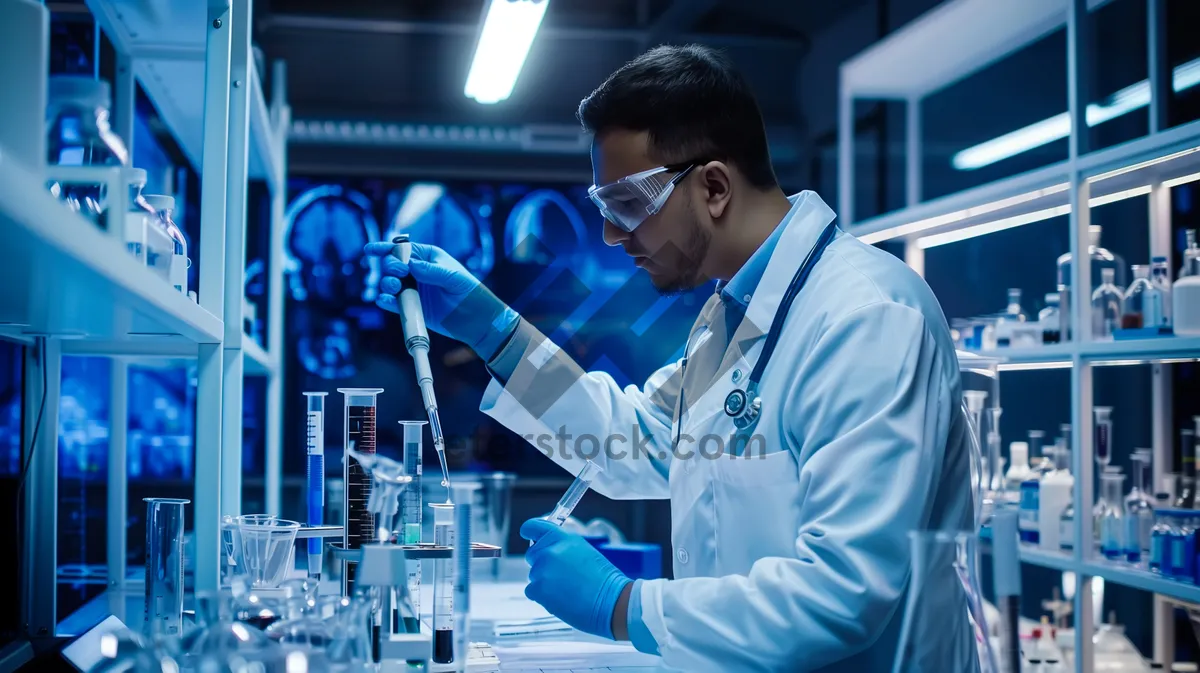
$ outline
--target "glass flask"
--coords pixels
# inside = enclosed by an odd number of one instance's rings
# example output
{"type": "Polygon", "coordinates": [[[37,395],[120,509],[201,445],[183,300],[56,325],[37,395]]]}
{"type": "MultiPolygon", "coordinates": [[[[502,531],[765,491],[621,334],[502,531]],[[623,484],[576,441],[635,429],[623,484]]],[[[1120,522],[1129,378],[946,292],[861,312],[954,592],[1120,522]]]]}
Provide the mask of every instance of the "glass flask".
{"type": "Polygon", "coordinates": [[[1126,497],[1124,505],[1126,522],[1126,533],[1124,539],[1124,550],[1125,560],[1131,563],[1141,563],[1143,559],[1150,551],[1150,537],[1154,522],[1153,504],[1149,496],[1149,489],[1151,453],[1149,449],[1137,449],[1131,458],[1132,466],[1132,484],[1130,492],[1126,497]]]}
{"type": "Polygon", "coordinates": [[[1156,495],[1154,515],[1154,524],[1150,534],[1150,552],[1148,565],[1150,572],[1164,573],[1169,560],[1169,548],[1171,532],[1171,515],[1173,510],[1168,509],[1170,503],[1167,494],[1161,493],[1156,495]]]}
{"type": "Polygon", "coordinates": [[[1113,269],[1106,268],[1102,270],[1102,281],[1092,294],[1092,321],[1093,325],[1092,334],[1095,339],[1111,339],[1114,331],[1120,327],[1122,307],[1124,298],[1120,289],[1114,283],[1115,274],[1113,269]]]}
{"type": "Polygon", "coordinates": [[[1138,329],[1144,327],[1157,327],[1163,323],[1162,294],[1158,288],[1150,279],[1150,268],[1145,265],[1132,265],[1134,280],[1125,295],[1123,302],[1123,311],[1121,319],[1121,329],[1138,329]]]}
{"type": "Polygon", "coordinates": [[[962,672],[999,673],[998,660],[989,637],[990,630],[985,617],[979,579],[979,538],[973,534],[942,531],[912,531],[910,535],[911,561],[911,579],[907,596],[902,628],[892,673],[932,673],[946,671],[962,672]]]}
{"type": "Polygon", "coordinates": [[[1160,293],[1162,308],[1162,327],[1170,327],[1172,323],[1171,314],[1172,280],[1167,257],[1163,256],[1156,256],[1152,258],[1150,281],[1160,293]]]}
{"type": "Polygon", "coordinates": [[[1039,311],[1038,318],[1038,323],[1042,330],[1042,343],[1059,343],[1061,339],[1061,326],[1060,297],[1058,292],[1046,294],[1044,298],[1046,306],[1039,311]]]}
{"type": "MultiPolygon", "coordinates": [[[[88,76],[54,76],[49,79],[47,106],[47,163],[51,165],[84,166],[116,166],[129,164],[129,154],[125,145],[109,125],[110,91],[108,83],[88,76]]],[[[83,214],[103,228],[107,227],[105,218],[106,202],[106,188],[102,185],[52,183],[49,187],[52,194],[74,210],[83,214]]]]}
{"type": "MultiPolygon", "coordinates": [[[[231,596],[214,592],[197,592],[195,598],[196,625],[184,634],[179,645],[187,662],[197,662],[208,657],[228,658],[233,655],[265,661],[277,648],[261,630],[235,619],[231,596]]],[[[194,670],[204,670],[198,666],[194,666],[194,670]]]]}
{"type": "MultiPolygon", "coordinates": [[[[1114,283],[1121,287],[1125,287],[1125,264],[1122,258],[1101,247],[1102,226],[1092,224],[1089,228],[1089,242],[1088,253],[1091,263],[1091,288],[1086,292],[1077,293],[1087,299],[1101,283],[1103,269],[1112,269],[1114,273],[1114,283]]],[[[1071,255],[1068,251],[1057,259],[1057,283],[1060,295],[1060,304],[1064,318],[1063,341],[1070,337],[1070,325],[1067,319],[1070,313],[1071,296],[1076,294],[1071,287],[1071,255]]]]}
{"type": "Polygon", "coordinates": [[[1110,560],[1121,559],[1125,549],[1124,539],[1125,529],[1123,494],[1124,475],[1110,468],[1100,475],[1101,489],[1101,497],[1094,507],[1094,515],[1097,537],[1101,553],[1110,560]]]}

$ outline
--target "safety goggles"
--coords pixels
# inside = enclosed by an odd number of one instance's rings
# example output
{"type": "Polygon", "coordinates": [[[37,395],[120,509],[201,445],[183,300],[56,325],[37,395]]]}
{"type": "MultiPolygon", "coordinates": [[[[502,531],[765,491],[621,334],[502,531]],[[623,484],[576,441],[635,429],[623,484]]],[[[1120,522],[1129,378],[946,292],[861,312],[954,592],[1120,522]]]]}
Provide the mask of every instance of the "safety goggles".
{"type": "Polygon", "coordinates": [[[605,185],[589,187],[588,197],[597,207],[604,218],[626,232],[631,232],[650,216],[658,213],[663,207],[677,184],[682,180],[697,166],[707,162],[696,161],[663,166],[634,174],[605,185]]]}

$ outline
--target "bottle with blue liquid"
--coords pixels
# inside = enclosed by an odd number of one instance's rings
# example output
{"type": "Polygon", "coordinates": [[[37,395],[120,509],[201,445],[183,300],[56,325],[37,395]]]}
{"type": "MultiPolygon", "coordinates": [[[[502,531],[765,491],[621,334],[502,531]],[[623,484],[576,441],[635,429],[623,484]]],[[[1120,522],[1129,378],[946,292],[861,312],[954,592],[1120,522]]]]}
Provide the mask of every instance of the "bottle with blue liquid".
{"type": "Polygon", "coordinates": [[[1101,498],[1096,504],[1094,510],[1095,527],[1101,553],[1109,560],[1119,560],[1123,558],[1125,550],[1124,536],[1126,528],[1122,498],[1124,475],[1111,467],[1100,476],[1101,484],[1101,498]]]}
{"type": "Polygon", "coordinates": [[[1169,566],[1169,548],[1172,531],[1172,518],[1174,510],[1169,508],[1170,502],[1169,494],[1159,492],[1156,496],[1156,505],[1154,513],[1154,523],[1150,535],[1150,550],[1148,566],[1150,571],[1155,573],[1168,574],[1169,566]]]}
{"type": "Polygon", "coordinates": [[[1164,569],[1163,574],[1175,580],[1194,584],[1195,578],[1195,517],[1197,513],[1191,510],[1178,510],[1174,513],[1174,519],[1169,538],[1168,552],[1169,562],[1164,569]]]}

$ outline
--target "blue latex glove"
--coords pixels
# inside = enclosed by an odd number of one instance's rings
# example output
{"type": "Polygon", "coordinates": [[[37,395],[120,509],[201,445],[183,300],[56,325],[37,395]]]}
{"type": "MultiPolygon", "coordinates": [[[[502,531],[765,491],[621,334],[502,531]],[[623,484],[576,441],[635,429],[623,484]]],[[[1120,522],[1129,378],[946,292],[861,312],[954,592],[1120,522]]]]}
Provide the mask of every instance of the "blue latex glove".
{"type": "Polygon", "coordinates": [[[485,359],[489,359],[516,327],[519,316],[489,290],[452,256],[435,245],[413,243],[410,261],[407,265],[391,254],[395,245],[389,242],[369,243],[364,250],[366,254],[380,257],[382,276],[379,286],[378,306],[393,313],[399,312],[396,295],[401,289],[401,279],[411,274],[416,281],[426,324],[429,329],[464,343],[485,359]]]}
{"type": "Polygon", "coordinates": [[[625,586],[632,582],[583,538],[541,518],[534,518],[525,522],[519,531],[522,537],[534,543],[525,556],[531,567],[525,595],[574,628],[587,633],[612,639],[612,619],[617,602],[625,586]]]}

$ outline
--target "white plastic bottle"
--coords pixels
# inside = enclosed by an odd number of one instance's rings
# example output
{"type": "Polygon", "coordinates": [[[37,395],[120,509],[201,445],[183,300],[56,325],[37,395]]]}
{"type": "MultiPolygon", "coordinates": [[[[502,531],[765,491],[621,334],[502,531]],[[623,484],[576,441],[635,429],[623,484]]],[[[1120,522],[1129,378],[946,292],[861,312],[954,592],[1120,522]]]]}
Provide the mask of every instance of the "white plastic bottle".
{"type": "Polygon", "coordinates": [[[1200,336],[1200,276],[1190,275],[1177,279],[1172,288],[1172,309],[1171,314],[1174,325],[1174,333],[1178,336],[1200,336]]]}
{"type": "Polygon", "coordinates": [[[1071,502],[1074,479],[1069,469],[1069,450],[1065,450],[1060,447],[1054,456],[1056,469],[1045,476],[1039,484],[1038,513],[1039,529],[1039,546],[1044,549],[1059,552],[1062,542],[1061,517],[1064,511],[1071,502]]]}

